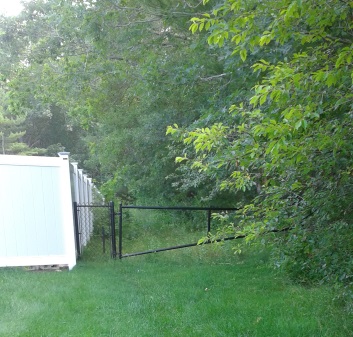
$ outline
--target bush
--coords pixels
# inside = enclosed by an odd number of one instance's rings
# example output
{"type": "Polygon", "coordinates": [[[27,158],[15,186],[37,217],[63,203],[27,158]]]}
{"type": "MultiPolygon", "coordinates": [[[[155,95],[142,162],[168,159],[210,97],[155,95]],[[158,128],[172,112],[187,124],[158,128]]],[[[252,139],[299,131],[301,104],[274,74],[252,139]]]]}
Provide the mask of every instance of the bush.
{"type": "Polygon", "coordinates": [[[348,224],[343,222],[335,223],[328,227],[324,227],[314,230],[301,230],[296,234],[290,236],[289,240],[283,249],[285,256],[285,266],[292,276],[305,282],[335,283],[338,282],[347,285],[353,284],[353,261],[352,257],[353,237],[353,228],[348,224]]]}

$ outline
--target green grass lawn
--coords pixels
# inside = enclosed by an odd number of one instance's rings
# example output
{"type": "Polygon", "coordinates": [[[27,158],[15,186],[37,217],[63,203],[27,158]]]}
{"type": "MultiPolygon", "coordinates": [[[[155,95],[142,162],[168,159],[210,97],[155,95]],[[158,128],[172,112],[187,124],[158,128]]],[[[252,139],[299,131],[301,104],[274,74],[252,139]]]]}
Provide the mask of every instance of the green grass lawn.
{"type": "Polygon", "coordinates": [[[29,272],[22,269],[0,269],[0,336],[134,336],[247,336],[251,337],[262,336],[275,337],[352,336],[352,318],[333,300],[334,292],[328,288],[307,288],[290,283],[286,276],[274,272],[267,262],[267,253],[246,253],[241,256],[233,256],[228,248],[218,251],[209,245],[180,250],[107,262],[80,262],[72,271],[52,272],[29,272]]]}

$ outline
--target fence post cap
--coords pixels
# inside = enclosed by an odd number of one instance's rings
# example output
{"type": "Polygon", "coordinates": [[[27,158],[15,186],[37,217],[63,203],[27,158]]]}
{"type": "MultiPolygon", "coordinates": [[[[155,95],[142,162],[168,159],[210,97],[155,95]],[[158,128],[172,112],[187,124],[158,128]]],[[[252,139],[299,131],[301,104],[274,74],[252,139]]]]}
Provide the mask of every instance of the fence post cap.
{"type": "Polygon", "coordinates": [[[68,159],[70,154],[70,152],[60,152],[58,153],[59,157],[60,157],[64,159],[68,159]]]}

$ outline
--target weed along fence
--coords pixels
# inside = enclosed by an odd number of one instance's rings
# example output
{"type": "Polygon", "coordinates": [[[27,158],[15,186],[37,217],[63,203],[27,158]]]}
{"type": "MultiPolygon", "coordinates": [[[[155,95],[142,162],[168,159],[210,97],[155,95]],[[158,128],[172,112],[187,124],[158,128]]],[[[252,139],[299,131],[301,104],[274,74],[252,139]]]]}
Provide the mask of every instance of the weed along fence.
{"type": "Polygon", "coordinates": [[[104,200],[95,187],[91,179],[78,168],[76,163],[69,163],[69,153],[59,153],[59,157],[45,157],[0,155],[0,267],[21,266],[66,265],[71,269],[75,266],[77,258],[89,243],[94,233],[94,213],[88,209],[82,212],[77,216],[77,212],[73,212],[73,201],[87,206],[95,202],[104,203],[104,200]]]}

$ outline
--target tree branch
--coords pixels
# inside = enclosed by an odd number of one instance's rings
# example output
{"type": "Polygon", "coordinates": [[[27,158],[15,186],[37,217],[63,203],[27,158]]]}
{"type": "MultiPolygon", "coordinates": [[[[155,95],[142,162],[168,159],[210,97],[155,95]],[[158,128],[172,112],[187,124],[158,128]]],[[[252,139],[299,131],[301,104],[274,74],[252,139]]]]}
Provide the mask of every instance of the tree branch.
{"type": "Polygon", "coordinates": [[[230,73],[222,73],[224,74],[220,74],[207,77],[200,77],[199,76],[200,80],[205,81],[210,81],[215,79],[219,79],[228,75],[230,75],[230,73]]]}

